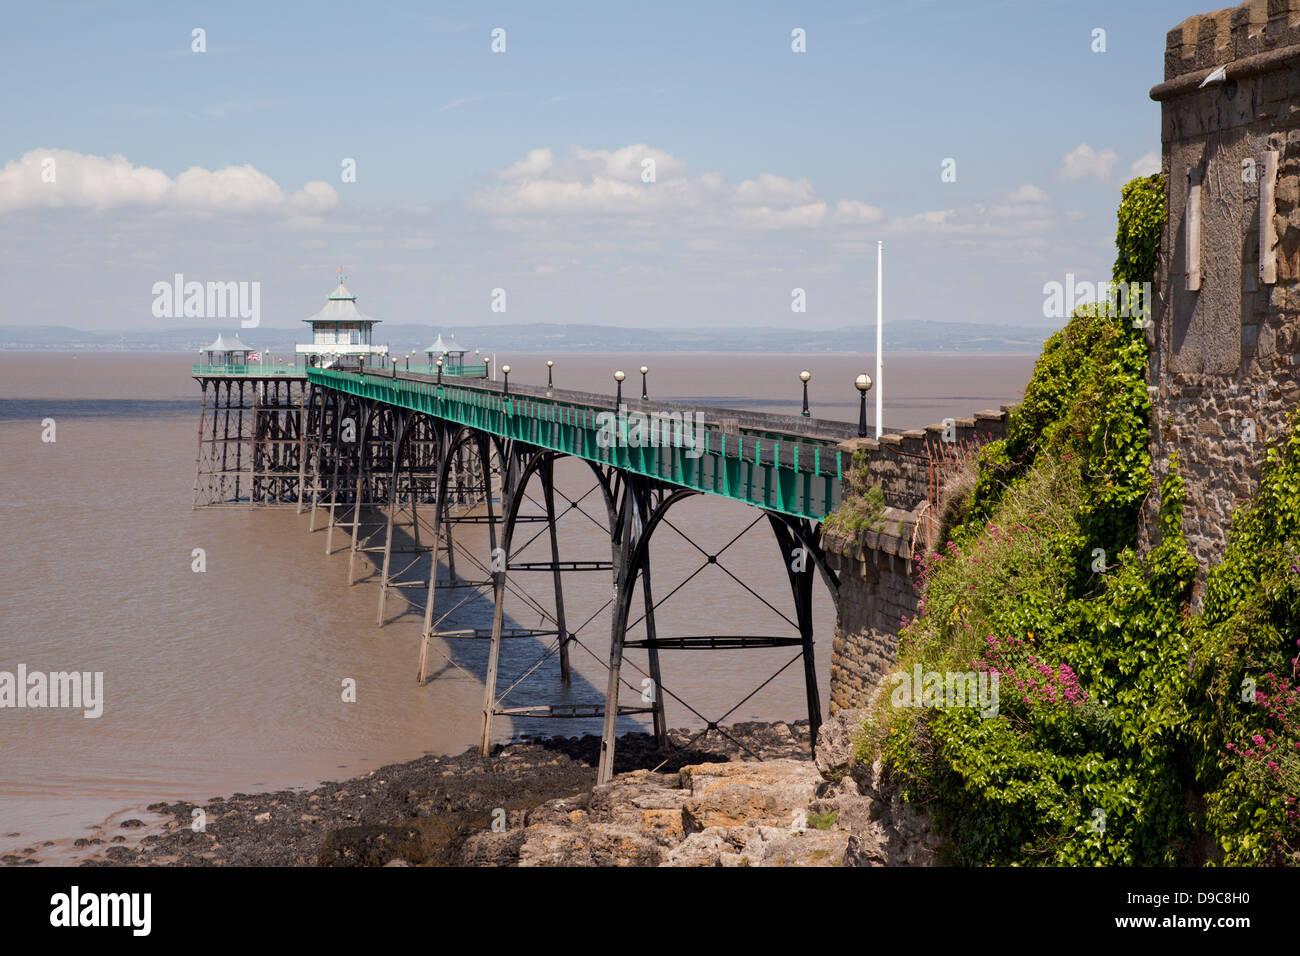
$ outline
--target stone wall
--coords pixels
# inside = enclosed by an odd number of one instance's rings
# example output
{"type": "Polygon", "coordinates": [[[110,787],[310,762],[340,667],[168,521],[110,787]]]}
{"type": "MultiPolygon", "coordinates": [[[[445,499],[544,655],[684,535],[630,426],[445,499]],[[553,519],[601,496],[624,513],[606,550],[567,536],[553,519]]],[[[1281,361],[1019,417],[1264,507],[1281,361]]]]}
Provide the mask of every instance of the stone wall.
{"type": "MultiPolygon", "coordinates": [[[[1300,87],[1300,0],[1249,0],[1239,6],[1188,19],[1168,34],[1164,82],[1150,92],[1162,105],[1163,170],[1167,180],[1169,217],[1162,239],[1149,379],[1153,402],[1149,440],[1158,479],[1167,474],[1170,458],[1176,454],[1188,488],[1184,527],[1201,569],[1198,594],[1208,565],[1220,558],[1232,511],[1255,493],[1266,446],[1284,435],[1286,418],[1300,402],[1300,87]],[[1268,152],[1277,151],[1273,214],[1275,273],[1261,272],[1261,195],[1267,202],[1268,152]],[[1200,180],[1199,257],[1189,251],[1189,183],[1200,180]],[[1210,77],[1219,67],[1226,67],[1223,79],[1210,77]],[[1199,265],[1199,289],[1190,273],[1199,265]]],[[[1148,498],[1142,533],[1144,545],[1154,544],[1157,496],[1148,498]]]]}
{"type": "MultiPolygon", "coordinates": [[[[902,617],[915,615],[918,597],[912,576],[911,523],[909,519],[905,535],[872,533],[873,544],[844,536],[828,535],[825,542],[829,564],[838,572],[840,587],[838,616],[832,645],[829,714],[866,705],[871,687],[890,669],[896,658],[897,635],[902,617]]],[[[898,522],[898,512],[887,508],[886,521],[898,522]]]]}
{"type": "Polygon", "coordinates": [[[919,597],[913,576],[914,556],[933,546],[938,524],[934,505],[955,459],[988,441],[1004,437],[1010,404],[997,411],[981,411],[970,417],[901,433],[882,435],[880,440],[865,438],[842,442],[840,449],[853,455],[853,467],[868,469],[867,485],[880,485],[887,505],[877,529],[851,534],[828,532],[823,542],[829,565],[837,572],[840,585],[837,625],[832,645],[829,714],[866,705],[871,687],[892,668],[897,656],[897,638],[902,618],[915,616],[919,597]]]}

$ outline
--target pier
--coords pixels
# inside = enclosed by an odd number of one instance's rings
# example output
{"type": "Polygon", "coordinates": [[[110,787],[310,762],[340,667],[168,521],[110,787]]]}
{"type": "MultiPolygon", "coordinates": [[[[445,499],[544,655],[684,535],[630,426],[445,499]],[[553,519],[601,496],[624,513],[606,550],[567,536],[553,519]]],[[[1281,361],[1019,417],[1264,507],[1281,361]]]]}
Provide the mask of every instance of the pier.
{"type": "Polygon", "coordinates": [[[927,546],[946,467],[977,429],[974,419],[940,429],[865,436],[867,375],[856,382],[863,411],[859,425],[801,415],[776,415],[650,399],[645,390],[624,398],[621,372],[614,396],[554,387],[549,363],[547,386],[512,384],[505,364],[500,382],[489,380],[487,363],[464,363],[464,349],[438,335],[426,371],[410,370],[372,341],[372,325],[341,281],[324,309],[311,318],[314,342],[296,347],[302,362],[276,366],[238,340],[217,339],[192,371],[202,390],[194,505],[291,506],[308,515],[308,531],[326,530],[326,553],[334,553],[336,535],[346,535],[349,585],[357,582],[359,555],[377,568],[377,625],[384,626],[393,592],[425,593],[416,680],[426,683],[434,640],[488,642],[480,749],[489,752],[495,718],[598,718],[603,722],[599,780],[611,778],[618,717],[648,718],[659,743],[666,746],[665,698],[671,696],[701,718],[708,732],[726,733],[722,718],[710,719],[662,685],[660,653],[788,647],[795,654],[778,672],[801,663],[813,740],[823,715],[815,668],[814,593],[819,579],[839,613],[842,560],[824,547],[823,524],[840,503],[854,461],[879,475],[889,506],[880,526],[871,573],[899,591],[910,587],[910,555],[918,533],[927,546]],[[682,585],[656,598],[649,550],[656,531],[669,526],[700,552],[705,567],[720,561],[667,518],[673,506],[695,495],[725,499],[752,509],[754,517],[733,540],[760,523],[769,526],[789,590],[788,598],[762,595],[728,567],[726,574],[790,625],[787,634],[752,634],[702,633],[667,634],[656,628],[655,613],[682,585]],[[611,629],[603,700],[506,706],[505,697],[553,658],[567,687],[580,630],[565,617],[564,580],[574,574],[610,574],[611,629]],[[576,560],[561,554],[556,521],[577,509],[609,548],[608,558],[576,560]],[[457,609],[466,602],[464,591],[492,600],[492,627],[450,628],[439,600],[457,609]],[[501,674],[503,640],[535,639],[547,649],[523,674],[501,674]],[[590,475],[591,488],[575,500],[556,488],[556,465],[572,460],[590,475]],[[486,531],[490,561],[486,565],[456,543],[471,525],[486,531]],[[640,687],[625,676],[626,650],[645,650],[647,664],[640,687]],[[539,616],[536,628],[508,624],[507,600],[539,616]],[[528,593],[520,580],[535,573],[550,584],[546,602],[528,593]],[[457,557],[473,566],[472,577],[457,575],[457,557]],[[545,558],[521,553],[540,540],[545,558]],[[525,537],[519,529],[531,523],[542,527],[525,537]]]}

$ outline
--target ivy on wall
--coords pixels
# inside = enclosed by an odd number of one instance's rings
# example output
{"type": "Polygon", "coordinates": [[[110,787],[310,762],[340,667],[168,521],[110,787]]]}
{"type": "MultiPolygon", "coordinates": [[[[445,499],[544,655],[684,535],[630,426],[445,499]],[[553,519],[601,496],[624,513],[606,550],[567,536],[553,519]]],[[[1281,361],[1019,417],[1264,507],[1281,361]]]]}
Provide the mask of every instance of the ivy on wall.
{"type": "MultiPolygon", "coordinates": [[[[891,692],[901,676],[890,678],[863,727],[862,757],[881,756],[908,798],[923,806],[947,837],[954,862],[969,864],[1135,864],[1296,862],[1300,844],[1296,800],[1300,793],[1300,692],[1295,688],[1300,642],[1300,421],[1288,444],[1271,452],[1259,497],[1234,523],[1224,561],[1210,576],[1203,614],[1187,612],[1196,568],[1182,533],[1183,484],[1175,459],[1161,488],[1155,490],[1148,444],[1147,346],[1142,322],[1103,302],[1078,309],[1064,329],[1048,340],[1005,439],[985,446],[965,514],[938,552],[918,559],[920,613],[900,633],[898,674],[934,675],[936,686],[954,673],[997,678],[997,707],[960,705],[938,693],[931,702],[891,692]],[[1143,557],[1134,550],[1142,501],[1159,493],[1160,544],[1143,557]]],[[[1153,280],[1166,213],[1162,176],[1137,178],[1122,188],[1113,279],[1126,284],[1153,280]]]]}

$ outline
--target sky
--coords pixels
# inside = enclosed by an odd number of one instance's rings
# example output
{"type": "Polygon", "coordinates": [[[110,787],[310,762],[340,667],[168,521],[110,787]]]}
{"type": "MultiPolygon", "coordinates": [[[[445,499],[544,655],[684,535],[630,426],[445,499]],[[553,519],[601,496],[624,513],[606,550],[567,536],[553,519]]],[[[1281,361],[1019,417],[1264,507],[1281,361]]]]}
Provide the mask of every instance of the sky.
{"type": "Polygon", "coordinates": [[[376,318],[454,330],[465,340],[482,323],[572,322],[647,328],[794,326],[822,329],[874,322],[876,241],[884,241],[886,321],[983,322],[1052,329],[1064,318],[1044,315],[1044,283],[1109,278],[1120,186],[1159,167],[1160,112],[1147,91],[1162,80],[1165,34],[1185,18],[1213,8],[1204,0],[865,0],[859,3],[227,3],[54,3],[9,5],[0,44],[0,83],[7,92],[0,133],[0,283],[7,306],[0,325],[63,325],[92,330],[157,328],[195,318],[155,316],[155,286],[181,273],[186,281],[259,283],[261,324],[288,328],[321,308],[342,269],[361,309],[376,318]]]}

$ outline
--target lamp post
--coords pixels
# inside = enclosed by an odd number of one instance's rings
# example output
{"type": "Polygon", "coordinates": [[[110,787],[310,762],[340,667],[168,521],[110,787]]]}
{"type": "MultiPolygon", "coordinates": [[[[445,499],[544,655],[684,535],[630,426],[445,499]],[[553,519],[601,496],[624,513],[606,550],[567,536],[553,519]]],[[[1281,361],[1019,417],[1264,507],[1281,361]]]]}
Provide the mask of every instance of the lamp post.
{"type": "Polygon", "coordinates": [[[647,387],[647,381],[646,377],[648,372],[648,366],[642,365],[639,370],[643,381],[643,385],[641,399],[646,401],[648,398],[647,387]]]}
{"type": "Polygon", "coordinates": [[[802,417],[810,417],[809,401],[808,396],[808,383],[811,377],[811,372],[805,369],[799,373],[799,377],[803,385],[803,398],[802,417]]]}
{"type": "Polygon", "coordinates": [[[405,368],[408,372],[410,368],[410,353],[406,353],[405,358],[405,368]]]}
{"type": "Polygon", "coordinates": [[[391,356],[392,368],[392,376],[395,381],[396,375],[398,369],[398,365],[399,359],[395,356],[391,356]]]}
{"type": "Polygon", "coordinates": [[[511,369],[511,365],[505,364],[500,367],[503,375],[503,398],[509,398],[509,388],[508,379],[511,369]]]}
{"type": "Polygon", "coordinates": [[[872,378],[865,373],[857,375],[855,385],[860,393],[860,412],[858,436],[867,437],[866,395],[872,386],[872,378]]]}
{"type": "Polygon", "coordinates": [[[442,382],[443,361],[441,357],[436,360],[437,374],[437,384],[441,386],[442,382]]]}
{"type": "Polygon", "coordinates": [[[548,378],[547,385],[548,389],[553,388],[553,369],[554,363],[551,359],[546,362],[548,373],[548,378]]]}
{"type": "Polygon", "coordinates": [[[615,380],[617,384],[616,403],[616,410],[622,403],[622,383],[625,379],[625,373],[621,370],[617,370],[614,375],[615,380]]]}

